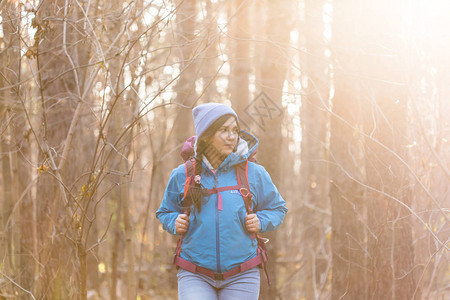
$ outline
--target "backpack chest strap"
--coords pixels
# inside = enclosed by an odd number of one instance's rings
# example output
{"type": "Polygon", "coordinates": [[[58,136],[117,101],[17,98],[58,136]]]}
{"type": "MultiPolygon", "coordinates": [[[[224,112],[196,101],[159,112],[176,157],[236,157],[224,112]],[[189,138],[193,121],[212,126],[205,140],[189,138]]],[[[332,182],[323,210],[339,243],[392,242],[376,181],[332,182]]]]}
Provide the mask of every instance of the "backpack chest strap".
{"type": "MultiPolygon", "coordinates": [[[[221,192],[229,190],[238,190],[242,196],[247,213],[249,214],[253,213],[252,206],[252,195],[250,189],[248,178],[248,161],[246,161],[236,165],[236,173],[237,181],[238,185],[229,186],[221,187],[217,187],[210,189],[204,189],[203,192],[209,195],[214,194],[218,194],[218,208],[221,212],[223,208],[223,201],[222,197],[221,192]]],[[[189,215],[189,208],[191,204],[191,200],[187,193],[190,188],[194,185],[195,167],[195,161],[196,160],[192,159],[185,162],[185,171],[186,177],[184,193],[184,201],[183,205],[187,210],[189,215]]],[[[252,240],[254,237],[252,233],[252,240]]]]}
{"type": "Polygon", "coordinates": [[[239,185],[235,185],[233,186],[217,187],[209,189],[205,189],[205,192],[208,194],[213,194],[218,193],[223,191],[234,190],[238,190],[242,187],[239,185]]]}
{"type": "Polygon", "coordinates": [[[218,187],[217,187],[210,189],[205,189],[206,194],[218,194],[218,210],[222,211],[223,209],[223,201],[222,196],[220,192],[231,190],[239,190],[240,188],[239,184],[234,186],[218,187]]]}

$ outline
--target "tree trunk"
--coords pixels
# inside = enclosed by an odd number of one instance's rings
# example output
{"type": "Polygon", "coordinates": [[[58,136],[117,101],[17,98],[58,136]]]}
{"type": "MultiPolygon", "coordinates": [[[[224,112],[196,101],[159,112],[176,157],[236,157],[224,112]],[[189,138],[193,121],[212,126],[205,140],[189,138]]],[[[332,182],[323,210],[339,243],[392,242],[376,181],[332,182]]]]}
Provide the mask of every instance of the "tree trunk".
{"type": "Polygon", "coordinates": [[[79,89],[77,71],[74,67],[75,62],[70,57],[73,50],[67,46],[72,42],[71,27],[66,25],[70,20],[70,9],[65,0],[43,1],[39,8],[34,21],[36,25],[35,46],[38,72],[37,79],[40,98],[42,121],[38,138],[40,152],[39,163],[45,166],[53,175],[43,172],[39,177],[37,188],[37,203],[39,203],[38,220],[40,226],[41,256],[38,258],[41,266],[36,288],[38,297],[49,297],[59,295],[73,295],[74,289],[70,284],[72,272],[61,272],[59,268],[61,263],[75,258],[76,248],[72,251],[62,251],[60,250],[75,245],[69,244],[62,233],[67,232],[63,222],[71,223],[71,216],[68,212],[69,206],[66,202],[70,201],[64,189],[64,182],[73,182],[76,174],[71,168],[69,156],[62,158],[68,163],[63,171],[59,168],[63,151],[70,125],[79,97],[79,89]]]}
{"type": "Polygon", "coordinates": [[[367,273],[364,250],[365,230],[365,219],[364,190],[358,182],[362,180],[364,173],[361,149],[361,138],[358,132],[361,127],[362,119],[359,85],[352,75],[358,73],[358,67],[361,62],[356,50],[358,45],[356,31],[359,25],[358,1],[354,0],[333,1],[333,38],[332,43],[334,54],[334,79],[335,93],[332,106],[330,150],[330,196],[332,215],[331,221],[332,227],[332,234],[331,238],[333,267],[332,272],[332,299],[366,299],[367,283],[366,279],[367,273]]]}
{"type": "Polygon", "coordinates": [[[193,128],[192,115],[192,108],[195,104],[197,100],[196,89],[196,82],[198,78],[197,59],[198,52],[195,31],[196,28],[197,0],[189,0],[185,1],[177,0],[176,23],[177,33],[176,40],[178,47],[180,71],[181,73],[174,88],[176,95],[175,103],[185,106],[176,108],[177,116],[174,121],[173,129],[175,140],[175,146],[183,142],[189,137],[188,133],[193,131],[186,129],[193,128]]]}
{"type": "Polygon", "coordinates": [[[230,6],[229,13],[234,16],[231,21],[230,36],[230,64],[231,70],[229,78],[230,84],[230,98],[234,108],[240,119],[240,124],[241,128],[248,128],[250,123],[244,109],[248,106],[250,98],[249,85],[249,77],[252,72],[251,46],[250,39],[252,38],[250,25],[251,15],[251,2],[240,0],[236,0],[227,2],[230,6]]]}
{"type": "MultiPolygon", "coordinates": [[[[289,20],[291,4],[281,1],[270,1],[266,3],[265,12],[266,19],[259,22],[266,25],[264,27],[266,40],[262,47],[264,52],[261,58],[261,73],[256,75],[256,88],[263,93],[256,99],[252,103],[252,112],[260,130],[257,134],[260,141],[258,153],[258,159],[266,169],[270,175],[275,185],[280,186],[282,178],[282,171],[280,167],[281,153],[281,147],[283,147],[282,128],[283,115],[282,98],[283,85],[286,79],[288,67],[287,50],[282,45],[289,41],[289,34],[292,23],[289,20]],[[263,113],[261,117],[257,116],[259,113],[263,113]]],[[[268,266],[268,272],[271,277],[271,286],[269,287],[264,277],[261,281],[261,299],[276,299],[277,295],[277,278],[276,259],[278,251],[278,244],[276,231],[263,235],[270,239],[268,248],[268,254],[270,258],[268,266]]]]}
{"type": "MultiPolygon", "coordinates": [[[[37,255],[33,243],[35,230],[30,230],[36,227],[33,216],[33,208],[31,203],[30,192],[31,178],[29,170],[30,152],[30,139],[29,125],[24,110],[29,108],[22,97],[22,86],[18,83],[22,82],[20,67],[22,62],[20,54],[20,37],[21,27],[20,8],[13,4],[14,3],[4,4],[2,12],[4,41],[6,45],[3,55],[5,59],[1,59],[1,67],[0,86],[6,88],[3,92],[5,106],[0,105],[0,111],[8,137],[7,141],[1,138],[1,146],[4,157],[2,162],[3,166],[4,192],[3,211],[4,231],[7,238],[3,240],[8,244],[4,248],[9,259],[5,260],[6,271],[10,267],[17,272],[18,280],[19,284],[29,292],[33,285],[36,262],[31,258],[37,255]],[[18,205],[18,209],[13,213],[13,205],[18,205]]],[[[23,293],[22,289],[16,292],[23,293]]]]}
{"type": "MultiPolygon", "coordinates": [[[[1,236],[0,243],[0,255],[4,262],[3,269],[5,273],[8,273],[15,269],[13,252],[13,243],[12,226],[15,221],[12,214],[14,205],[13,190],[13,170],[11,167],[12,162],[11,160],[12,152],[11,142],[7,140],[12,139],[11,130],[7,128],[9,126],[6,121],[11,119],[12,115],[8,112],[11,108],[7,105],[0,104],[0,114],[2,133],[0,140],[0,148],[1,154],[0,158],[1,162],[1,172],[0,183],[2,187],[0,206],[1,204],[0,227],[1,236]]],[[[10,85],[7,82],[6,84],[1,76],[0,79],[0,88],[10,85]]],[[[0,65],[0,72],[3,74],[6,66],[0,65]]],[[[8,89],[1,94],[8,94],[9,90],[8,89]]],[[[12,293],[12,289],[7,291],[12,293]]],[[[3,25],[5,26],[6,21],[3,25]]]]}
{"type": "Polygon", "coordinates": [[[364,132],[372,138],[366,138],[365,149],[367,184],[370,188],[367,190],[368,208],[368,225],[377,236],[368,235],[368,250],[370,257],[371,283],[368,291],[372,297],[379,299],[412,299],[415,287],[414,253],[410,211],[390,197],[393,197],[411,208],[409,174],[401,160],[408,163],[407,145],[412,143],[408,137],[407,119],[408,103],[408,88],[397,83],[406,83],[407,78],[402,71],[401,49],[405,48],[397,37],[402,32],[401,24],[396,13],[402,11],[402,4],[389,1],[379,1],[375,3],[368,3],[362,9],[366,14],[364,18],[365,22],[361,25],[364,30],[361,46],[363,53],[371,53],[364,57],[364,78],[368,78],[363,83],[366,87],[364,100],[368,102],[363,104],[366,109],[364,132]]]}
{"type": "Polygon", "coordinates": [[[120,223],[121,225],[122,206],[120,198],[117,190],[113,190],[111,194],[111,199],[114,204],[115,208],[113,212],[114,213],[112,230],[113,240],[111,247],[111,262],[110,260],[111,268],[110,276],[109,295],[111,300],[117,300],[117,286],[119,275],[118,271],[119,267],[119,263],[121,232],[120,223]]]}
{"type": "MultiPolygon", "coordinates": [[[[128,162],[132,147],[133,130],[131,130],[125,134],[122,142],[124,146],[121,151],[125,157],[120,158],[119,169],[122,173],[120,179],[120,195],[123,212],[123,219],[126,255],[127,263],[127,299],[132,300],[136,299],[137,293],[137,280],[136,275],[135,252],[136,242],[134,236],[134,229],[132,217],[132,207],[130,199],[130,179],[133,172],[128,162]]],[[[116,122],[122,125],[117,128],[123,131],[123,128],[127,128],[133,120],[132,111],[129,111],[125,105],[120,105],[117,112],[121,115],[116,122]]],[[[119,135],[124,133],[122,132],[118,132],[119,135]]]]}
{"type": "Polygon", "coordinates": [[[219,37],[218,26],[217,22],[218,16],[218,3],[212,3],[212,1],[206,1],[206,16],[203,22],[207,25],[206,31],[206,35],[203,42],[206,48],[202,56],[200,70],[203,88],[199,99],[203,102],[215,102],[219,101],[219,96],[216,83],[220,70],[222,66],[219,66],[219,55],[218,51],[219,37]]]}
{"type": "Polygon", "coordinates": [[[306,54],[302,56],[305,68],[303,75],[307,84],[304,89],[306,95],[302,97],[301,113],[300,117],[302,130],[300,183],[301,187],[301,213],[297,218],[297,232],[301,232],[302,264],[305,268],[300,272],[304,289],[304,298],[309,299],[319,299],[328,277],[327,268],[329,263],[324,254],[327,247],[327,231],[330,225],[330,219],[325,212],[329,210],[328,195],[329,180],[327,166],[324,162],[328,160],[326,148],[327,144],[327,129],[329,121],[326,111],[328,104],[330,82],[327,73],[329,60],[325,55],[326,47],[324,37],[323,7],[326,1],[309,0],[305,1],[305,31],[306,54]]]}
{"type": "MultiPolygon", "coordinates": [[[[127,177],[121,177],[121,192],[123,215],[124,229],[125,243],[126,255],[128,264],[127,273],[127,299],[132,300],[136,299],[137,289],[135,261],[135,243],[133,231],[133,227],[131,218],[130,213],[129,185],[127,177]]],[[[126,167],[126,163],[123,161],[122,163],[123,167],[126,167]]]]}
{"type": "Polygon", "coordinates": [[[2,28],[3,36],[2,40],[5,44],[0,63],[0,73],[5,75],[0,77],[0,88],[2,88],[0,106],[1,133],[0,140],[0,155],[2,174],[1,178],[2,188],[1,194],[3,199],[0,201],[1,209],[1,213],[0,232],[2,232],[2,237],[0,240],[1,257],[5,260],[5,270],[9,271],[14,269],[12,248],[13,244],[12,236],[11,223],[15,221],[12,217],[12,213],[14,204],[13,191],[13,179],[12,156],[14,155],[12,143],[13,143],[13,132],[11,124],[9,123],[14,116],[10,113],[15,105],[11,99],[16,97],[12,86],[17,82],[17,78],[13,78],[12,73],[13,62],[18,58],[15,50],[18,46],[18,42],[17,37],[14,33],[17,25],[14,21],[17,17],[13,4],[5,4],[2,13],[2,28]]]}

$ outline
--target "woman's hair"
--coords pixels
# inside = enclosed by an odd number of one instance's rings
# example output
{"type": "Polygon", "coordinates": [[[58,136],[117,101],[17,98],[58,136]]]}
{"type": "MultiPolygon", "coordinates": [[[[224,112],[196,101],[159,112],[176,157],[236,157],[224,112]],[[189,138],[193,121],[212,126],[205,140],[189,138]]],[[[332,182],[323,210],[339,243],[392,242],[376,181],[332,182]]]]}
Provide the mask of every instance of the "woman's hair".
{"type": "MultiPolygon", "coordinates": [[[[235,117],[231,114],[227,114],[218,118],[215,122],[211,124],[197,140],[196,152],[195,163],[195,172],[194,176],[201,175],[202,171],[202,163],[205,152],[210,149],[207,148],[212,146],[210,140],[219,129],[230,117],[230,116],[235,117]]],[[[194,186],[194,191],[191,192],[192,202],[195,209],[199,212],[201,211],[201,207],[204,194],[202,190],[201,184],[196,182],[194,186]]],[[[239,130],[239,124],[236,118],[236,122],[239,130]]]]}

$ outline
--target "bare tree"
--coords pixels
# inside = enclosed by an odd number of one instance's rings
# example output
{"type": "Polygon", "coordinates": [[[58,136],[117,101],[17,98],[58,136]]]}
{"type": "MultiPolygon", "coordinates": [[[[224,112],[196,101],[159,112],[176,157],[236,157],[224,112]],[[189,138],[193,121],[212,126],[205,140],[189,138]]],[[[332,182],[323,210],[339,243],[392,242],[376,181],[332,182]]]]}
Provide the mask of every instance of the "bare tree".
{"type": "Polygon", "coordinates": [[[176,137],[176,144],[184,142],[189,137],[185,130],[192,127],[192,116],[189,109],[194,106],[197,101],[196,87],[198,74],[198,57],[200,53],[199,47],[201,43],[198,42],[199,37],[195,30],[197,30],[196,23],[198,1],[193,0],[187,1],[177,1],[176,20],[177,24],[176,29],[176,34],[179,58],[178,60],[180,71],[180,75],[174,88],[176,93],[176,97],[175,102],[185,106],[177,108],[178,114],[173,126],[173,131],[176,137]]]}
{"type": "Polygon", "coordinates": [[[368,225],[372,234],[368,234],[367,252],[367,265],[370,270],[369,285],[369,294],[376,298],[395,299],[401,296],[412,300],[415,284],[413,236],[411,230],[411,214],[405,207],[411,207],[409,175],[403,162],[408,162],[406,145],[410,143],[407,132],[407,105],[408,99],[405,86],[405,78],[401,72],[402,68],[399,50],[404,48],[394,36],[399,35],[401,29],[399,19],[388,13],[401,11],[401,4],[394,5],[383,1],[374,6],[370,4],[362,9],[365,12],[363,26],[365,34],[361,40],[360,44],[370,56],[364,56],[362,67],[368,79],[360,81],[364,88],[364,93],[361,97],[365,110],[364,132],[369,136],[364,143],[366,182],[369,187],[365,196],[368,201],[368,225]]]}
{"type": "Polygon", "coordinates": [[[327,111],[330,81],[328,68],[329,58],[325,55],[327,48],[324,33],[324,1],[305,1],[305,18],[304,27],[309,29],[304,32],[306,49],[302,63],[306,85],[303,90],[304,94],[302,98],[301,113],[300,117],[302,130],[301,162],[300,183],[302,190],[301,205],[298,209],[296,224],[301,225],[298,229],[301,233],[301,241],[303,253],[301,279],[304,286],[304,294],[306,299],[318,299],[322,297],[331,267],[331,260],[327,258],[327,244],[330,228],[328,194],[328,167],[326,163],[327,158],[327,138],[329,123],[327,111]]]}
{"type": "Polygon", "coordinates": [[[241,118],[241,122],[245,126],[248,121],[245,117],[244,110],[248,106],[250,99],[249,85],[250,81],[249,77],[253,73],[252,64],[254,61],[251,57],[253,52],[252,47],[255,43],[251,43],[251,39],[254,35],[253,28],[249,25],[254,16],[254,12],[252,9],[251,2],[247,1],[229,1],[230,21],[231,26],[229,35],[230,39],[229,44],[230,48],[230,52],[233,56],[230,59],[230,98],[236,111],[241,118]]]}
{"type": "MultiPolygon", "coordinates": [[[[266,99],[262,99],[264,104],[260,105],[259,112],[262,113],[262,129],[258,135],[260,140],[260,144],[258,154],[258,159],[271,176],[274,183],[279,186],[283,175],[279,162],[281,158],[281,148],[283,145],[283,138],[281,133],[283,116],[282,109],[282,92],[288,69],[288,53],[286,49],[286,42],[289,41],[289,33],[293,21],[289,18],[290,14],[291,3],[280,1],[265,2],[263,19],[258,19],[259,23],[264,24],[263,41],[260,45],[263,52],[257,63],[260,65],[259,71],[256,75],[256,88],[263,92],[266,99]]],[[[271,275],[272,286],[267,286],[266,281],[261,281],[261,299],[275,299],[277,296],[277,275],[276,268],[277,246],[278,242],[276,233],[273,232],[266,235],[271,241],[267,254],[273,259],[269,265],[268,271],[271,275]]]]}
{"type": "Polygon", "coordinates": [[[203,17],[203,26],[199,25],[203,37],[202,42],[206,48],[203,52],[200,59],[200,71],[202,91],[200,92],[199,99],[204,102],[213,101],[219,101],[219,94],[217,91],[217,85],[216,83],[224,63],[219,61],[220,34],[218,27],[218,20],[221,12],[219,4],[210,0],[206,0],[205,8],[201,9],[203,17]]]}
{"type": "Polygon", "coordinates": [[[361,127],[363,118],[360,103],[361,92],[353,77],[358,73],[358,67],[361,62],[360,57],[354,52],[358,44],[357,37],[357,25],[361,20],[357,11],[356,1],[341,1],[333,3],[333,30],[332,45],[334,68],[334,81],[335,93],[333,98],[330,135],[330,190],[332,234],[331,238],[333,271],[331,299],[347,298],[367,298],[366,282],[367,274],[363,242],[365,238],[366,223],[365,217],[364,188],[353,179],[362,180],[364,172],[362,167],[361,146],[361,137],[356,133],[361,127]]]}
{"type": "Polygon", "coordinates": [[[30,145],[29,134],[23,102],[23,91],[20,82],[22,80],[20,68],[21,63],[20,50],[20,35],[23,30],[21,23],[20,8],[13,3],[2,3],[2,16],[3,47],[1,51],[0,68],[0,112],[1,118],[0,147],[3,184],[2,199],[1,230],[4,236],[1,240],[1,258],[4,263],[4,271],[13,272],[13,277],[16,282],[8,292],[12,293],[16,292],[21,294],[25,291],[29,291],[35,263],[32,258],[35,253],[33,246],[33,231],[30,232],[32,216],[32,208],[30,200],[30,180],[29,163],[24,159],[30,160],[30,145]],[[21,273],[15,271],[25,266],[29,267],[21,273]],[[15,255],[21,252],[27,255],[15,255]]]}

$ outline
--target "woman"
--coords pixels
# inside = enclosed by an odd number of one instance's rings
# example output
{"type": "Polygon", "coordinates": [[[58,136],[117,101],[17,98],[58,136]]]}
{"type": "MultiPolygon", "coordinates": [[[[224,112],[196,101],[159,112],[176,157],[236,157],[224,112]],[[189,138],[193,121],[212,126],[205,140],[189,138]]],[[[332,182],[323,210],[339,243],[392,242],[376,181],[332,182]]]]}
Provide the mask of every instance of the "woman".
{"type": "Polygon", "coordinates": [[[274,230],[281,224],[287,211],[286,204],[273,184],[269,175],[263,167],[253,162],[248,162],[246,173],[251,194],[251,209],[246,209],[241,190],[237,188],[239,174],[236,170],[238,165],[246,162],[256,150],[258,142],[255,137],[239,129],[238,118],[235,112],[228,106],[217,103],[206,103],[193,108],[193,115],[197,140],[195,144],[195,178],[190,186],[186,183],[187,171],[185,163],[172,171],[161,205],[156,214],[166,231],[182,236],[179,257],[174,258],[178,267],[178,294],[180,300],[201,299],[258,299],[260,283],[259,268],[252,263],[261,256],[258,252],[258,245],[254,238],[256,233],[274,230]],[[186,196],[185,189],[196,192],[190,194],[190,214],[183,207],[186,196]]]}

